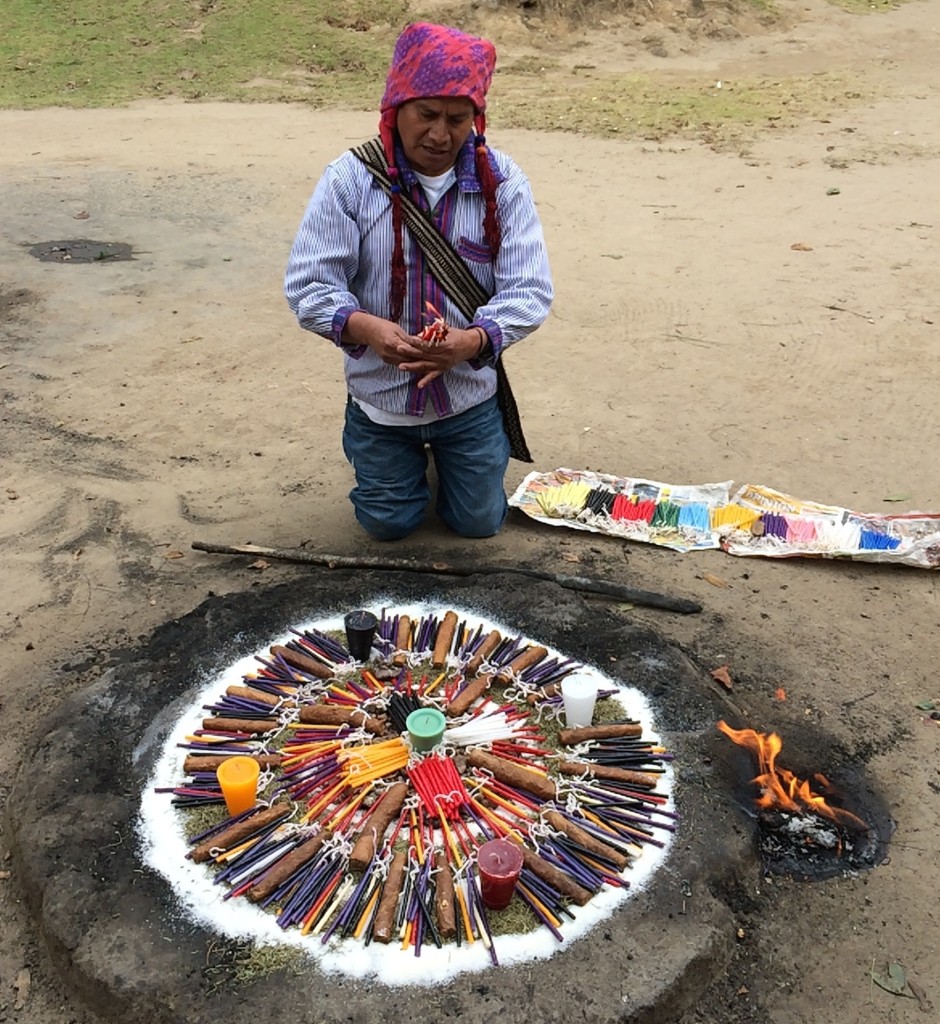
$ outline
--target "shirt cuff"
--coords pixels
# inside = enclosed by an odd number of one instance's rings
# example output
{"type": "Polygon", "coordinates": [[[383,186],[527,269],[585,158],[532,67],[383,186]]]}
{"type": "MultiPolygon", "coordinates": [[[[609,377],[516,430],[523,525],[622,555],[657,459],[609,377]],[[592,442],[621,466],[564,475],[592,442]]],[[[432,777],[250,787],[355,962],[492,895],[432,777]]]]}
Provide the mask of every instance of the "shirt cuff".
{"type": "Polygon", "coordinates": [[[361,344],[350,344],[342,342],[342,335],[350,316],[355,312],[360,311],[361,307],[351,305],[338,308],[333,315],[332,324],[332,334],[334,343],[352,358],[360,358],[368,346],[361,344]]]}
{"type": "Polygon", "coordinates": [[[504,346],[502,331],[496,322],[488,318],[482,318],[472,322],[469,326],[482,328],[486,333],[489,339],[489,354],[481,358],[475,358],[469,361],[469,365],[478,370],[486,366],[494,368],[504,346]]]}

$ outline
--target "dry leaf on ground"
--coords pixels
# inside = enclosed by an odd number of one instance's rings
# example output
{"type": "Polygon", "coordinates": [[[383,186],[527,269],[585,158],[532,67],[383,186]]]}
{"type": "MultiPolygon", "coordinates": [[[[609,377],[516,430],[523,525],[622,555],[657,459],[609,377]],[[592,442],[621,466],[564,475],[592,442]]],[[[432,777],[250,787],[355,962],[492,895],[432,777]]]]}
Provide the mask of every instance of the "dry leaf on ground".
{"type": "Polygon", "coordinates": [[[807,243],[803,242],[797,242],[790,245],[791,250],[800,251],[813,251],[813,247],[807,243]]]}
{"type": "Polygon", "coordinates": [[[728,665],[723,665],[711,671],[711,676],[727,690],[730,691],[733,689],[733,682],[730,676],[728,665]]]}
{"type": "Polygon", "coordinates": [[[704,580],[713,586],[720,588],[730,588],[730,583],[722,577],[707,572],[702,575],[704,580]]]}
{"type": "Polygon", "coordinates": [[[263,559],[259,558],[248,565],[247,568],[260,571],[264,570],[270,567],[270,563],[263,559]]]}
{"type": "Polygon", "coordinates": [[[875,970],[873,966],[870,974],[872,981],[882,989],[895,995],[915,998],[909,988],[906,972],[902,965],[896,962],[891,962],[884,965],[884,969],[875,970]]]}
{"type": "Polygon", "coordinates": [[[184,558],[185,556],[184,552],[177,550],[171,550],[164,553],[164,558],[169,560],[184,558]]]}

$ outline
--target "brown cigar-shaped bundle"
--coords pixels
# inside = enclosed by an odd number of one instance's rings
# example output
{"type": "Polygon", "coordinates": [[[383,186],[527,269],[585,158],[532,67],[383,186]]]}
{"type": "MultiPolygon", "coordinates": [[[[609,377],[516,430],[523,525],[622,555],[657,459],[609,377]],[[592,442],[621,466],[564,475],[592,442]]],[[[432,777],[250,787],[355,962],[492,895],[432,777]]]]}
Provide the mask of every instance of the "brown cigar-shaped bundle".
{"type": "Polygon", "coordinates": [[[443,852],[439,851],[435,854],[436,880],[436,892],[435,896],[437,926],[441,939],[448,940],[454,938],[456,934],[456,898],[453,877],[443,852]]]}
{"type": "Polygon", "coordinates": [[[349,867],[364,871],[373,859],[376,849],[380,847],[387,827],[398,817],[410,786],[404,782],[399,782],[391,786],[381,800],[373,809],[369,816],[349,858],[349,867]]]}
{"type": "Polygon", "coordinates": [[[362,727],[374,735],[382,735],[385,731],[385,723],[383,719],[368,716],[363,710],[317,704],[302,706],[299,713],[299,719],[301,723],[322,725],[362,727]]]}
{"type": "Polygon", "coordinates": [[[498,646],[502,639],[500,633],[493,629],[483,640],[475,653],[465,667],[464,671],[466,678],[471,678],[479,669],[482,664],[498,646]]]}
{"type": "Polygon", "coordinates": [[[512,678],[528,668],[543,660],[547,655],[547,649],[540,646],[529,646],[499,670],[495,677],[497,681],[505,684],[510,682],[512,678]]]}
{"type": "Polygon", "coordinates": [[[210,732],[258,734],[275,731],[281,727],[281,723],[276,719],[248,719],[217,717],[203,719],[202,728],[210,732]]]}
{"type": "Polygon", "coordinates": [[[226,695],[249,700],[275,707],[280,703],[281,698],[267,692],[249,686],[235,685],[229,685],[226,690],[226,695]]]}
{"type": "MultiPolygon", "coordinates": [[[[186,755],[183,766],[184,773],[190,775],[199,772],[217,771],[219,765],[233,755],[194,755],[186,755]]],[[[261,768],[272,768],[280,765],[283,759],[280,754],[249,754],[240,756],[248,756],[257,761],[261,768]]]]}
{"type": "Polygon", "coordinates": [[[624,782],[632,785],[650,789],[655,788],[659,781],[659,776],[655,774],[619,768],[614,766],[598,765],[587,762],[561,761],[558,765],[558,770],[563,774],[571,776],[582,776],[586,774],[591,777],[624,782]]]}
{"type": "Polygon", "coordinates": [[[397,905],[404,877],[406,864],[406,851],[400,850],[394,855],[376,912],[373,930],[373,936],[376,941],[387,944],[393,940],[394,924],[397,905]]]}
{"type": "Polygon", "coordinates": [[[300,653],[280,645],[274,645],[269,649],[272,656],[279,657],[291,667],[299,671],[321,679],[329,679],[334,677],[334,671],[317,659],[300,653]]]}
{"type": "Polygon", "coordinates": [[[446,707],[445,712],[448,717],[457,717],[465,713],[476,700],[488,689],[493,678],[491,674],[484,674],[469,682],[446,707]]]}
{"type": "Polygon", "coordinates": [[[524,846],[520,846],[523,856],[524,866],[552,886],[563,895],[579,906],[585,906],[592,897],[592,893],[575,882],[570,875],[558,869],[524,846]]]}
{"type": "Polygon", "coordinates": [[[329,829],[325,829],[306,840],[281,859],[252,886],[247,895],[250,901],[256,903],[261,902],[269,896],[298,869],[315,857],[325,842],[332,834],[329,829]]]}
{"type": "Polygon", "coordinates": [[[622,871],[629,862],[629,857],[604,843],[556,811],[550,811],[544,814],[545,821],[555,829],[562,832],[575,843],[587,850],[612,862],[622,871]]]}
{"type": "Polygon", "coordinates": [[[638,737],[642,735],[642,726],[638,723],[621,723],[617,724],[600,725],[559,730],[559,743],[568,746],[572,746],[586,741],[624,737],[638,737]]]}
{"type": "Polygon", "coordinates": [[[392,660],[393,664],[397,666],[402,666],[406,663],[407,657],[407,653],[410,649],[411,645],[410,632],[411,634],[411,619],[406,615],[402,615],[399,619],[397,632],[395,640],[395,645],[396,653],[392,660]]]}
{"type": "Polygon", "coordinates": [[[543,800],[552,800],[556,794],[555,784],[547,775],[477,749],[470,749],[466,756],[467,764],[482,769],[504,784],[521,789],[543,800]]]}
{"type": "MultiPolygon", "coordinates": [[[[510,662],[495,673],[490,673],[479,676],[466,685],[444,710],[448,717],[457,717],[465,713],[479,697],[481,697],[494,681],[504,685],[510,682],[514,675],[539,662],[548,654],[544,647],[530,646],[510,662]]],[[[467,678],[471,676],[488,653],[498,645],[501,636],[494,630],[484,641],[481,649],[467,665],[465,671],[467,678]],[[492,648],[484,653],[482,649],[488,645],[493,638],[492,648]]]]}
{"type": "Polygon", "coordinates": [[[448,610],[438,629],[432,654],[432,667],[439,668],[444,666],[449,652],[453,644],[458,621],[456,613],[448,610]]]}
{"type": "Polygon", "coordinates": [[[198,864],[210,859],[212,849],[226,850],[232,848],[249,836],[281,818],[287,817],[291,812],[291,805],[286,802],[279,802],[268,808],[260,808],[246,818],[225,829],[194,847],[190,852],[191,859],[198,864]]]}

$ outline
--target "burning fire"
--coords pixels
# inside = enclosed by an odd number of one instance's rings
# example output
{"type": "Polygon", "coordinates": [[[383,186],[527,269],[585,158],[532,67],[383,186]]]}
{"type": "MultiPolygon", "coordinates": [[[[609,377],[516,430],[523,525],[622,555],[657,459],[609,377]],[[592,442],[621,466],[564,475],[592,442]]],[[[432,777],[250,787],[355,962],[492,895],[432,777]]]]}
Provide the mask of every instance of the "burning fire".
{"type": "MultiPolygon", "coordinates": [[[[808,780],[801,780],[791,772],[776,766],[775,761],[782,748],[782,739],[775,733],[763,734],[750,729],[735,730],[722,720],[718,720],[717,727],[735,743],[751,751],[758,761],[759,773],[752,781],[760,788],[760,794],[755,801],[759,809],[783,811],[799,814],[810,812],[851,828],[864,830],[868,827],[862,820],[844,809],[830,805],[823,796],[813,790],[808,780]]],[[[816,774],[816,778],[823,788],[830,789],[830,785],[822,774],[816,774]]]]}

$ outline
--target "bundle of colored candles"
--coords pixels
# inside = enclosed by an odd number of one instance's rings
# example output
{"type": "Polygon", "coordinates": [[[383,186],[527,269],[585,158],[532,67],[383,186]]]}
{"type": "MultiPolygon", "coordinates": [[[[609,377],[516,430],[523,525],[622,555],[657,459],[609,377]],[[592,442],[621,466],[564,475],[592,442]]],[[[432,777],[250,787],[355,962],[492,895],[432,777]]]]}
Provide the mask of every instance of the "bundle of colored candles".
{"type": "MultiPolygon", "coordinates": [[[[711,507],[703,501],[676,502],[665,496],[653,501],[644,491],[628,493],[605,487],[590,488],[585,484],[568,483],[558,487],[539,491],[535,498],[547,516],[579,518],[585,521],[602,520],[624,524],[633,523],[645,529],[665,531],[686,530],[693,534],[708,534],[729,518],[722,507],[711,507]]],[[[733,518],[739,519],[737,511],[733,518]]]]}
{"type": "Polygon", "coordinates": [[[242,898],[273,914],[280,929],[295,927],[325,944],[346,939],[398,945],[420,957],[422,947],[482,943],[494,965],[501,916],[520,907],[561,942],[563,924],[603,891],[627,887],[626,872],[645,847],[662,847],[677,825],[662,783],[669,778],[670,754],[636,721],[625,717],[617,687],[595,687],[603,722],[546,733],[538,723],[540,707],[558,708],[560,682],[582,666],[524,638],[460,621],[457,614],[391,614],[384,608],[378,618],[371,662],[351,659],[341,640],[327,631],[306,629],[255,657],[256,667],[199,710],[208,714],[183,740],[185,781],[167,789],[183,812],[206,807],[220,819],[190,840],[189,859],[215,870],[214,882],[227,889],[223,900],[242,898]],[[262,772],[254,807],[225,819],[218,767],[235,754],[258,762],[262,772]],[[424,732],[423,715],[441,731],[424,732]]]}
{"type": "Polygon", "coordinates": [[[857,560],[898,562],[932,568],[940,564],[940,515],[925,513],[909,513],[898,515],[882,515],[854,512],[845,508],[804,501],[760,485],[744,485],[734,497],[732,507],[738,510],[741,519],[722,532],[722,548],[731,554],[776,557],[806,556],[848,558],[857,560]]]}
{"type": "Polygon", "coordinates": [[[719,546],[718,531],[722,508],[729,502],[729,484],[675,485],[637,478],[621,478],[589,471],[559,469],[549,473],[531,473],[524,479],[510,499],[510,505],[543,522],[613,535],[683,550],[694,548],[715,548],[719,546]]]}
{"type": "Polygon", "coordinates": [[[846,508],[799,499],[764,486],[745,484],[732,496],[730,483],[683,485],[562,468],[549,473],[528,473],[508,502],[539,522],[612,535],[680,550],[719,548],[731,554],[780,558],[798,556],[823,557],[910,564],[926,568],[940,568],[940,514],[919,512],[886,515],[856,512],[846,508]]]}
{"type": "Polygon", "coordinates": [[[425,302],[426,315],[429,321],[421,331],[418,336],[421,340],[433,346],[439,344],[447,338],[449,327],[444,318],[430,302],[425,302]]]}

